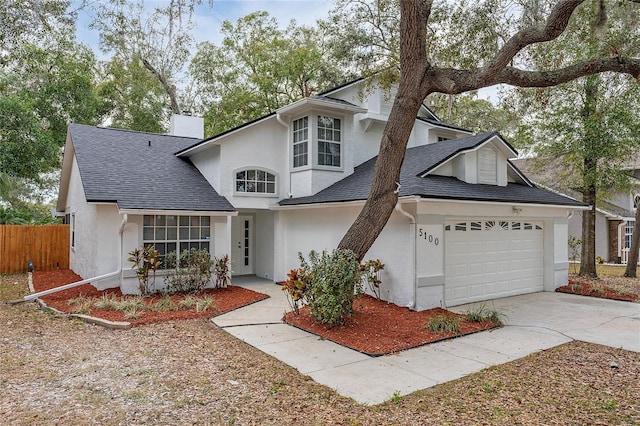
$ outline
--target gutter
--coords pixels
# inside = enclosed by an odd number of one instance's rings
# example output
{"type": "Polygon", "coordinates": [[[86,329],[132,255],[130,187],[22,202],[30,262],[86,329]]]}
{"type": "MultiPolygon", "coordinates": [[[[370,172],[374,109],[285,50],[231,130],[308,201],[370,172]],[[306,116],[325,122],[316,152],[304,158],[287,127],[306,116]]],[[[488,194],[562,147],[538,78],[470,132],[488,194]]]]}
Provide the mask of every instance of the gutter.
{"type": "Polygon", "coordinates": [[[410,309],[415,309],[417,297],[416,257],[416,240],[415,236],[416,222],[416,218],[411,214],[403,209],[399,201],[394,208],[401,214],[409,219],[410,223],[410,237],[412,242],[410,245],[411,273],[413,278],[412,296],[412,300],[406,307],[410,309]]]}
{"type": "Polygon", "coordinates": [[[112,272],[91,278],[72,283],[59,287],[28,295],[23,298],[8,302],[11,304],[16,304],[31,301],[40,297],[80,286],[81,285],[89,283],[119,276],[122,278],[121,274],[122,272],[123,237],[123,232],[129,216],[125,213],[118,232],[120,239],[119,262],[118,268],[112,272]]]}

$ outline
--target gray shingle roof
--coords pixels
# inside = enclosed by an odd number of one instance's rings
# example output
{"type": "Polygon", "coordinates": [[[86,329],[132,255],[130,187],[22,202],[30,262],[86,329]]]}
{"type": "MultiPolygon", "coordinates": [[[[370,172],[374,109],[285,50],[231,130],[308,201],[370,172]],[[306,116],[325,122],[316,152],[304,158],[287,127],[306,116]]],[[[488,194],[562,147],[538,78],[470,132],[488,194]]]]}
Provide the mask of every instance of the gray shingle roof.
{"type": "Polygon", "coordinates": [[[68,129],[74,149],[82,180],[87,201],[96,202],[116,202],[121,209],[204,211],[234,211],[234,208],[225,197],[220,196],[190,161],[176,157],[174,153],[193,144],[197,139],[90,126],[75,124],[70,124],[68,129]]]}
{"type": "MultiPolygon", "coordinates": [[[[401,172],[400,182],[401,186],[399,196],[419,196],[425,198],[526,203],[575,206],[583,206],[584,204],[570,198],[532,186],[511,183],[504,187],[493,185],[469,184],[452,177],[429,175],[423,178],[418,177],[462,151],[475,148],[498,133],[486,133],[465,138],[445,141],[411,148],[407,150],[401,172]]],[[[356,167],[353,174],[312,196],[287,199],[280,201],[280,206],[363,200],[367,198],[370,189],[376,157],[356,167]]]]}

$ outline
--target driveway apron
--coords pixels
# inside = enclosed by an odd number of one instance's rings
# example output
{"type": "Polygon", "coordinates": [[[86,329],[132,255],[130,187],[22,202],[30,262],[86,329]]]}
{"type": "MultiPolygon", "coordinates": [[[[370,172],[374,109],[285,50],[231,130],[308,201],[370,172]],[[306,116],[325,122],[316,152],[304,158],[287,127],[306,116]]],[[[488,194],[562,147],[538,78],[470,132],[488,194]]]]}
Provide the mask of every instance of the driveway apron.
{"type": "MultiPolygon", "coordinates": [[[[398,394],[403,395],[462,377],[490,366],[504,363],[574,340],[580,340],[640,352],[640,304],[557,293],[544,292],[512,297],[485,302],[486,306],[504,314],[504,327],[404,351],[393,355],[373,358],[283,323],[282,316],[290,309],[285,295],[280,286],[264,279],[253,277],[234,278],[234,284],[268,294],[270,298],[212,319],[214,323],[229,333],[260,350],[277,358],[318,382],[334,389],[339,393],[364,404],[379,404],[398,394]]],[[[478,303],[450,308],[455,312],[463,313],[478,303]]]]}

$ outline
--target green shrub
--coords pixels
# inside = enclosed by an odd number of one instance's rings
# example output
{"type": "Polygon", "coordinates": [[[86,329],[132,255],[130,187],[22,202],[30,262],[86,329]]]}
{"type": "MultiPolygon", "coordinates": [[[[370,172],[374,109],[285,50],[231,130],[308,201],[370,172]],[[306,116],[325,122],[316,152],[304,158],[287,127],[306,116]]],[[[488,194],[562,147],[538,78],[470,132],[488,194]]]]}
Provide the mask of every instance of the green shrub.
{"type": "Polygon", "coordinates": [[[325,251],[320,255],[314,251],[309,253],[309,264],[301,257],[301,268],[309,271],[311,286],[307,291],[310,311],[314,318],[324,324],[336,325],[343,324],[352,313],[353,301],[356,295],[361,293],[359,263],[357,256],[351,250],[335,249],[330,254],[325,251]]]}
{"type": "Polygon", "coordinates": [[[456,332],[456,333],[460,331],[459,323],[459,319],[455,317],[451,316],[442,315],[438,315],[430,320],[428,324],[428,329],[434,332],[441,332],[445,333],[456,332]]]}
{"type": "Polygon", "coordinates": [[[167,293],[195,293],[201,291],[211,282],[212,274],[211,268],[213,264],[210,254],[207,250],[200,250],[194,249],[181,251],[179,258],[175,252],[171,252],[166,255],[165,260],[166,267],[170,269],[164,280],[167,293]]]}

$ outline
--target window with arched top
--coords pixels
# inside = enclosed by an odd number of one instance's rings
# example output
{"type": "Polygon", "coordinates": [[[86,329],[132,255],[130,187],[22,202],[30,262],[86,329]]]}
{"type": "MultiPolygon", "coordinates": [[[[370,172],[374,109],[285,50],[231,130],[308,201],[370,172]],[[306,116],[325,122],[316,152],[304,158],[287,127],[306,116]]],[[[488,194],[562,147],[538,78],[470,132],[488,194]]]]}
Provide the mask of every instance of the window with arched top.
{"type": "Polygon", "coordinates": [[[636,209],[640,206],[640,194],[636,194],[633,199],[633,208],[636,209]]]}
{"type": "Polygon", "coordinates": [[[258,169],[247,169],[235,172],[235,190],[237,193],[258,194],[276,195],[276,175],[267,171],[258,169]]]}

